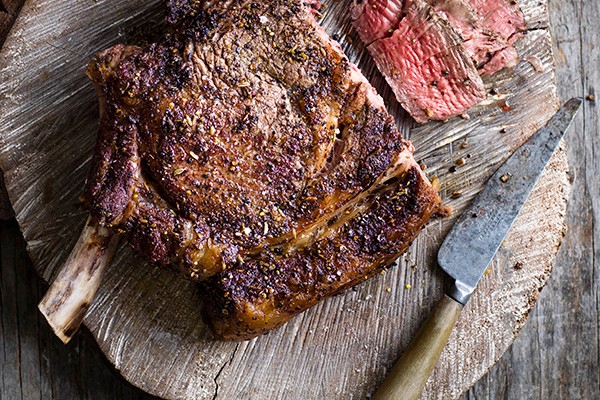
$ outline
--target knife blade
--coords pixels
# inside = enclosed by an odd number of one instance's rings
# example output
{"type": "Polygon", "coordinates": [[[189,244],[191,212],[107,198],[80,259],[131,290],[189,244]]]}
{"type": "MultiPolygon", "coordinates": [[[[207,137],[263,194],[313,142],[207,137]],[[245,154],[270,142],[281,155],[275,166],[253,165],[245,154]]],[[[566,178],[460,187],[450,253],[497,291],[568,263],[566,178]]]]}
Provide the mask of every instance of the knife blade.
{"type": "Polygon", "coordinates": [[[438,252],[438,264],[453,281],[448,290],[372,398],[374,400],[414,400],[418,398],[441,353],[460,314],[518,215],[549,160],[568,129],[582,102],[581,98],[573,98],[563,105],[547,124],[533,135],[507,159],[505,163],[494,173],[469,207],[457,220],[445,238],[438,252]]]}
{"type": "Polygon", "coordinates": [[[571,123],[583,100],[575,98],[568,101],[550,120],[547,125],[538,131],[521,146],[511,156],[491,177],[468,209],[461,215],[445,238],[438,252],[437,260],[439,265],[455,282],[448,296],[465,305],[484,272],[493,258],[548,162],[571,123]]]}

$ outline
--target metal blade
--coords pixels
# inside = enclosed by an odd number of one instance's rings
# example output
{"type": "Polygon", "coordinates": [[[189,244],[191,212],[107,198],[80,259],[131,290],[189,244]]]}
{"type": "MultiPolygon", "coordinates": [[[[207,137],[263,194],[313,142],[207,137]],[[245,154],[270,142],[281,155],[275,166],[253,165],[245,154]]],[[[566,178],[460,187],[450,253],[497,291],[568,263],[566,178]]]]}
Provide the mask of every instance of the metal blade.
{"type": "Polygon", "coordinates": [[[454,279],[454,285],[448,295],[465,305],[482,275],[497,251],[550,158],[555,151],[560,140],[564,135],[580,106],[582,99],[575,98],[568,101],[550,120],[546,126],[538,131],[513,154],[493,175],[471,205],[459,218],[445,239],[438,252],[438,263],[444,271],[454,279]]]}

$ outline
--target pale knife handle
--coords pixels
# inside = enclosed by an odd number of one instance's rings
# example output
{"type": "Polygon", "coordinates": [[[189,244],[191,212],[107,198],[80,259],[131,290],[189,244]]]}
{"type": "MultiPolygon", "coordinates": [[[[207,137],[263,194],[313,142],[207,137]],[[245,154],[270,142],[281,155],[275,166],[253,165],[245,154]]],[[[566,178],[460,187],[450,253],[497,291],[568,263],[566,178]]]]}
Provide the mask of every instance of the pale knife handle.
{"type": "Polygon", "coordinates": [[[439,302],[434,311],[427,319],[383,383],[372,398],[374,400],[413,400],[417,399],[436,364],[452,330],[464,306],[444,294],[443,299],[439,302]]]}

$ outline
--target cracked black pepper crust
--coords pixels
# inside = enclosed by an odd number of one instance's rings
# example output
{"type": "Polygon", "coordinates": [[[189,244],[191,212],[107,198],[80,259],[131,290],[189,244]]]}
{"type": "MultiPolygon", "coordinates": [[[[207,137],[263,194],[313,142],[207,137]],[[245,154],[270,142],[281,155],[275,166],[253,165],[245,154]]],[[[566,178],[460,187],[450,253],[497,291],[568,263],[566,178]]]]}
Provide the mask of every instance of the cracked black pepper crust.
{"type": "MultiPolygon", "coordinates": [[[[83,197],[95,221],[125,235],[130,245],[152,262],[177,265],[186,276],[199,281],[218,275],[207,284],[208,290],[223,296],[229,291],[218,285],[227,271],[245,270],[266,257],[279,257],[281,268],[297,269],[301,258],[313,253],[334,229],[358,229],[361,213],[377,213],[387,205],[384,194],[410,176],[424,189],[406,201],[408,215],[418,219],[406,223],[411,233],[385,251],[397,255],[439,207],[439,199],[422,174],[408,172],[413,163],[408,142],[404,141],[373,89],[314,21],[315,1],[308,4],[298,1],[184,1],[167,1],[169,29],[160,40],[145,47],[117,45],[99,53],[86,70],[95,85],[100,98],[101,118],[92,167],[83,197]]],[[[371,275],[384,259],[380,257],[370,264],[348,264],[337,279],[340,283],[371,275]]],[[[349,284],[324,286],[315,298],[321,299],[349,284]]],[[[360,259],[361,246],[349,248],[348,260],[360,259]]],[[[287,291],[303,290],[287,281],[287,291]]],[[[239,297],[249,302],[257,296],[239,297]]],[[[213,312],[213,327],[219,325],[213,312]]]]}
{"type": "Polygon", "coordinates": [[[285,252],[265,251],[258,257],[243,263],[239,262],[230,269],[212,278],[206,286],[208,291],[205,312],[213,330],[219,338],[233,341],[249,339],[273,329],[325,298],[364,281],[391,263],[404,252],[420,231],[424,222],[441,210],[437,192],[424,179],[417,167],[413,167],[396,181],[371,194],[358,207],[364,207],[363,211],[351,216],[346,222],[330,228],[330,232],[317,240],[313,244],[298,251],[285,252]]]}

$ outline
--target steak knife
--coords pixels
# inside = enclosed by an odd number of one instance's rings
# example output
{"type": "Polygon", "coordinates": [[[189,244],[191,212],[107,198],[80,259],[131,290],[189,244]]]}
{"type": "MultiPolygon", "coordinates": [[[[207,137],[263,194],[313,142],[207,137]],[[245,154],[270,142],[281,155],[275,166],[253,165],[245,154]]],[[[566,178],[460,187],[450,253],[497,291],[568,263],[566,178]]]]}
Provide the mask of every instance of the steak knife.
{"type": "Polygon", "coordinates": [[[470,206],[458,219],[442,243],[437,258],[439,266],[446,272],[452,283],[433,312],[427,319],[383,383],[371,399],[376,400],[412,400],[418,398],[441,353],[464,306],[468,301],[476,286],[501,244],[548,162],[571,123],[582,102],[580,98],[572,98],[549,121],[546,126],[538,131],[510,156],[507,160],[492,176],[470,206]]]}

